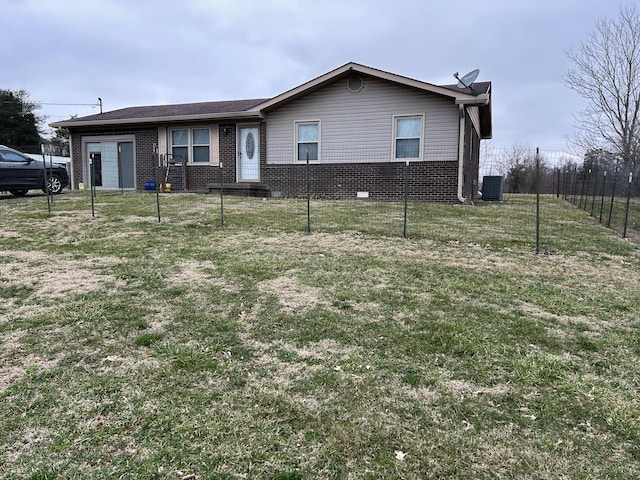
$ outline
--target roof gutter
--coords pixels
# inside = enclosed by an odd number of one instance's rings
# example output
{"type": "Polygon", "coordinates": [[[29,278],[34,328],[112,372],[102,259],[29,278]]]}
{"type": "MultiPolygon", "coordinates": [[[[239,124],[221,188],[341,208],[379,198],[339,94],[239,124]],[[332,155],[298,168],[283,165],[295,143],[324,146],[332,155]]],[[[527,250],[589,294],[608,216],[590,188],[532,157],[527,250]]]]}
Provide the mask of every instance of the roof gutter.
{"type": "Polygon", "coordinates": [[[456,104],[461,105],[488,105],[490,102],[490,97],[488,93],[484,93],[478,95],[474,97],[470,97],[458,98],[455,101],[456,104]]]}
{"type": "Polygon", "coordinates": [[[459,165],[458,166],[458,185],[457,194],[458,200],[463,204],[466,200],[463,195],[464,173],[464,149],[465,117],[465,108],[463,104],[459,104],[459,135],[458,158],[459,165]]]}
{"type": "Polygon", "coordinates": [[[76,120],[60,121],[51,123],[50,127],[61,127],[70,128],[75,127],[136,124],[159,123],[165,122],[170,123],[209,120],[232,119],[251,119],[262,118],[259,112],[251,111],[243,112],[213,113],[176,116],[164,116],[140,118],[118,119],[112,119],[108,120],[100,119],[81,121],[76,120]]]}

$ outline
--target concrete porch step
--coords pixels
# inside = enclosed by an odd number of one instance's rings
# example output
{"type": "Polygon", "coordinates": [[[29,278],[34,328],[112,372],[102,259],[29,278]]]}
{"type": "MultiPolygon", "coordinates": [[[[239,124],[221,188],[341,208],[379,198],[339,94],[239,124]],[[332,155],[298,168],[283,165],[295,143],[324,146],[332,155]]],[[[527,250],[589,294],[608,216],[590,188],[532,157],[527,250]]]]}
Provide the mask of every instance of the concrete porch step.
{"type": "MultiPolygon", "coordinates": [[[[243,182],[241,183],[226,183],[222,184],[223,194],[228,195],[246,196],[255,197],[270,197],[270,191],[268,186],[260,183],[243,182]]],[[[208,193],[212,193],[219,194],[221,185],[214,183],[207,183],[207,189],[208,193]]]]}

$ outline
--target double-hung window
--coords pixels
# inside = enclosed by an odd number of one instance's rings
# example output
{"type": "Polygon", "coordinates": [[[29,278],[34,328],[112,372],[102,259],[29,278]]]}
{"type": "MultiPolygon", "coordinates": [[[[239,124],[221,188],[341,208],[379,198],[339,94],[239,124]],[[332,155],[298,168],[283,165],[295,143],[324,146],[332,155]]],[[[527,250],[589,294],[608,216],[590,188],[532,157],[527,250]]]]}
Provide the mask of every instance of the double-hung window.
{"type": "Polygon", "coordinates": [[[424,115],[412,115],[410,116],[394,116],[394,159],[422,159],[423,131],[424,115]]]}
{"type": "Polygon", "coordinates": [[[297,161],[306,161],[308,156],[309,161],[315,161],[319,160],[320,126],[320,121],[307,121],[303,122],[296,122],[295,126],[297,161]]]}
{"type": "Polygon", "coordinates": [[[171,130],[171,152],[175,163],[182,163],[186,157],[189,163],[208,163],[210,160],[210,138],[211,136],[209,128],[187,128],[183,129],[175,129],[171,130]]]}

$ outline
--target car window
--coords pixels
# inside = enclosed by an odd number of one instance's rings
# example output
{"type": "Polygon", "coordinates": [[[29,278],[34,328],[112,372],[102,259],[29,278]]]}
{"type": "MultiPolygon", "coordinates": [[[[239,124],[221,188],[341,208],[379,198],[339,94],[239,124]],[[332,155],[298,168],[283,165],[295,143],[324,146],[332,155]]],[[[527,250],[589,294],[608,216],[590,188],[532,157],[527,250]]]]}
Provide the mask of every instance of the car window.
{"type": "Polygon", "coordinates": [[[17,153],[11,151],[5,150],[0,150],[0,157],[2,161],[9,162],[24,162],[29,160],[25,157],[17,153]]]}

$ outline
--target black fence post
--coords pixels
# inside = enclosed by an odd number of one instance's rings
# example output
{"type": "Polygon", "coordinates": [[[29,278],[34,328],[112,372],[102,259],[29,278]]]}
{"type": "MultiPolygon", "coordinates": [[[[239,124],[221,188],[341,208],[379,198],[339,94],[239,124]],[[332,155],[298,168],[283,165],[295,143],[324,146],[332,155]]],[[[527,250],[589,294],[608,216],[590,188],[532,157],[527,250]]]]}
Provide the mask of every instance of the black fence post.
{"type": "Polygon", "coordinates": [[[219,162],[220,184],[220,207],[221,212],[220,225],[221,227],[224,226],[224,206],[223,185],[224,187],[223,178],[223,166],[222,162],[219,162]]]}
{"type": "Polygon", "coordinates": [[[540,246],[540,167],[539,148],[536,148],[536,177],[535,181],[536,199],[536,254],[539,254],[540,246]]]}
{"type": "Polygon", "coordinates": [[[161,159],[162,158],[158,151],[156,145],[156,153],[152,158],[153,164],[154,180],[156,203],[156,209],[158,222],[161,222],[160,203],[160,197],[159,193],[160,189],[159,177],[158,173],[161,159]]]}
{"type": "Polygon", "coordinates": [[[598,180],[598,176],[599,172],[597,167],[595,167],[595,178],[593,184],[592,198],[590,215],[593,216],[594,214],[594,209],[596,193],[598,180]]]}
{"type": "Polygon", "coordinates": [[[311,193],[310,180],[310,166],[309,151],[309,147],[307,144],[306,149],[306,172],[307,194],[307,224],[305,230],[307,234],[311,234],[310,215],[310,197],[311,193]]]}
{"type": "Polygon", "coordinates": [[[614,178],[612,188],[611,200],[607,224],[607,228],[610,228],[613,210],[617,180],[618,174],[618,167],[616,164],[616,168],[614,174],[614,178]]]}
{"type": "Polygon", "coordinates": [[[118,152],[117,162],[118,178],[118,182],[120,187],[121,193],[122,194],[124,194],[124,186],[123,188],[122,170],[121,151],[121,147],[119,144],[117,148],[118,152]]]}
{"type": "Polygon", "coordinates": [[[626,238],[627,233],[628,219],[630,205],[631,189],[633,177],[633,173],[631,171],[629,174],[627,196],[625,213],[623,233],[623,238],[626,238]]]}
{"type": "Polygon", "coordinates": [[[606,181],[607,171],[606,173],[606,169],[603,174],[603,180],[601,198],[600,212],[599,219],[599,223],[602,223],[603,210],[606,181]]]}
{"type": "Polygon", "coordinates": [[[89,161],[90,165],[90,181],[91,203],[92,217],[95,217],[95,177],[94,158],[94,154],[91,152],[89,161]]]}
{"type": "Polygon", "coordinates": [[[406,238],[407,234],[407,217],[408,195],[408,172],[409,162],[407,159],[405,163],[404,180],[404,217],[403,234],[403,238],[406,238]]]}
{"type": "Polygon", "coordinates": [[[48,213],[51,214],[51,194],[49,186],[49,177],[47,174],[46,164],[45,149],[45,145],[41,143],[41,150],[43,161],[43,181],[46,195],[47,199],[48,213]]]}

